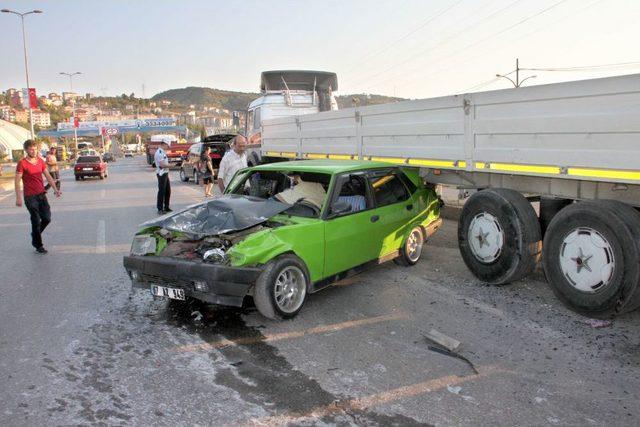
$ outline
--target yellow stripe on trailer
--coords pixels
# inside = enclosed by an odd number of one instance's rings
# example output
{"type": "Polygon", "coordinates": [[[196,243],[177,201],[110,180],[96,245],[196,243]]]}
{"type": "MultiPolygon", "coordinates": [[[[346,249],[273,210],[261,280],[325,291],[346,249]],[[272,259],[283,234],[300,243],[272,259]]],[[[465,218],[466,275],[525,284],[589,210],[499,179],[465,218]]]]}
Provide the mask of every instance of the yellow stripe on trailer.
{"type": "Polygon", "coordinates": [[[309,153],[304,153],[303,156],[308,159],[327,159],[327,154],[309,153]]]}
{"type": "Polygon", "coordinates": [[[294,158],[296,157],[296,153],[294,152],[277,152],[269,151],[265,153],[269,157],[279,157],[294,158]]]}
{"type": "Polygon", "coordinates": [[[494,170],[514,172],[523,172],[543,174],[560,174],[561,168],[556,166],[548,166],[526,165],[519,164],[497,163],[489,163],[489,169],[494,170]]]}
{"type": "Polygon", "coordinates": [[[342,160],[352,160],[358,156],[351,155],[337,154],[329,154],[328,157],[329,159],[342,160]]]}
{"type": "MultiPolygon", "coordinates": [[[[429,167],[440,168],[449,168],[462,167],[459,162],[448,160],[442,160],[420,159],[409,159],[408,164],[412,165],[429,167]],[[458,164],[458,166],[455,165],[458,164]]],[[[461,162],[464,163],[466,168],[466,162],[461,162]]]]}
{"type": "Polygon", "coordinates": [[[370,162],[371,161],[375,161],[391,163],[398,164],[406,164],[406,159],[402,158],[382,157],[369,157],[370,162]]]}
{"type": "Polygon", "coordinates": [[[569,167],[567,171],[567,175],[574,176],[578,176],[598,178],[604,178],[635,181],[640,181],[640,171],[611,170],[594,169],[578,168],[573,168],[569,167]]]}

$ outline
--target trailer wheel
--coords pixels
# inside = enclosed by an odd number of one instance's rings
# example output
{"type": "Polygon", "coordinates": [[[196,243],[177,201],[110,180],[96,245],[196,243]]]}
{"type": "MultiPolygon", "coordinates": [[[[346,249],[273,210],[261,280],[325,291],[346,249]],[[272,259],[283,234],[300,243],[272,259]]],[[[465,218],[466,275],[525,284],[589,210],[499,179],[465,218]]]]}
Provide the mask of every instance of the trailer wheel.
{"type": "Polygon", "coordinates": [[[503,284],[522,279],[534,269],[539,259],[541,235],[539,222],[533,207],[520,193],[507,189],[488,189],[476,193],[470,197],[463,207],[458,226],[458,237],[459,249],[466,265],[478,279],[490,284],[503,284]]]}
{"type": "Polygon", "coordinates": [[[296,255],[286,254],[273,259],[268,263],[256,282],[254,292],[254,301],[259,312],[264,316],[270,319],[285,319],[295,317],[301,309],[306,299],[309,276],[305,265],[296,255]]]}
{"type": "Polygon", "coordinates": [[[566,207],[557,214],[551,222],[544,239],[543,264],[547,279],[558,298],[568,306],[578,312],[596,317],[607,317],[637,308],[640,304],[638,289],[640,281],[640,214],[631,207],[621,202],[605,200],[579,202],[566,207]]]}

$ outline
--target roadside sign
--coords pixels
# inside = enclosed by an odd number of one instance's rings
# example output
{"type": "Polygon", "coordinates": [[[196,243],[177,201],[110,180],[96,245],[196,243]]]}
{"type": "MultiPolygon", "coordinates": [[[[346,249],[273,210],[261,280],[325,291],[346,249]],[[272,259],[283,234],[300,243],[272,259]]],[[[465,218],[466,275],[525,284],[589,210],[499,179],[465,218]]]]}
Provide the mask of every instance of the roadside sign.
{"type": "Polygon", "coordinates": [[[118,129],[116,128],[106,128],[105,133],[108,135],[114,135],[118,134],[118,129]]]}

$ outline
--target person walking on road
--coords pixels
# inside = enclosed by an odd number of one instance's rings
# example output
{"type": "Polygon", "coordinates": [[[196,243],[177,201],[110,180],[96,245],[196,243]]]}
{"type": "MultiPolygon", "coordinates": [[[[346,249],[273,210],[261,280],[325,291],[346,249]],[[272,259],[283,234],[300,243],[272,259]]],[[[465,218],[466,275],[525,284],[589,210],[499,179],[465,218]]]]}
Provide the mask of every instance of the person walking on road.
{"type": "MultiPolygon", "coordinates": [[[[57,152],[56,154],[57,148],[55,147],[51,147],[50,150],[45,159],[49,173],[55,181],[56,187],[59,191],[61,188],[60,182],[59,167],[57,161],[57,152]]],[[[48,191],[51,186],[48,183],[45,187],[45,191],[48,191]]]]}
{"type": "Polygon", "coordinates": [[[205,197],[212,197],[212,190],[213,186],[214,172],[212,162],[210,155],[211,150],[210,146],[205,146],[203,152],[201,156],[201,161],[203,176],[204,189],[205,197]]]}
{"type": "Polygon", "coordinates": [[[170,166],[166,151],[170,146],[171,142],[164,140],[161,143],[159,148],[155,151],[154,160],[156,167],[156,173],[158,182],[157,205],[158,214],[161,215],[173,211],[170,208],[170,203],[171,189],[169,177],[169,166],[170,166]]]}
{"type": "Polygon", "coordinates": [[[217,182],[221,192],[224,193],[224,191],[237,171],[247,167],[246,147],[247,141],[245,137],[241,135],[237,135],[234,139],[234,141],[231,146],[232,149],[226,152],[221,161],[219,169],[217,182]]]}
{"type": "Polygon", "coordinates": [[[32,229],[32,244],[38,253],[46,254],[47,250],[44,248],[41,235],[47,226],[51,221],[51,214],[49,205],[47,199],[42,176],[44,174],[51,188],[54,188],[55,197],[60,197],[61,193],[49,171],[45,162],[38,154],[37,145],[35,141],[31,140],[26,140],[23,145],[26,156],[17,163],[15,177],[16,206],[22,207],[24,198],[24,204],[29,212],[32,229]],[[23,187],[21,190],[21,183],[23,187]]]}

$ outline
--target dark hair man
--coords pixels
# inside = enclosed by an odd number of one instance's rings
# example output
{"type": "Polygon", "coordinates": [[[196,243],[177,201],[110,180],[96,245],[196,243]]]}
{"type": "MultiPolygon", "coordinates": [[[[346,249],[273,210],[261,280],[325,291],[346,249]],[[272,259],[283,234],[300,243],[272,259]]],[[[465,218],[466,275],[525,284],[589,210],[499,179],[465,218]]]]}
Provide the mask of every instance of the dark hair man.
{"type": "MultiPolygon", "coordinates": [[[[56,184],[56,186],[60,191],[61,187],[60,181],[59,168],[57,162],[57,148],[54,146],[50,148],[50,150],[45,159],[49,172],[56,184]]],[[[50,187],[49,183],[45,186],[45,190],[49,191],[48,190],[50,187]]]]}
{"type": "Polygon", "coordinates": [[[38,156],[37,143],[32,140],[26,140],[23,145],[26,156],[17,163],[15,177],[16,206],[21,207],[23,204],[23,193],[24,195],[24,203],[30,215],[32,230],[32,244],[38,253],[46,254],[47,250],[43,246],[41,234],[50,222],[51,218],[50,207],[47,200],[42,175],[44,174],[49,184],[54,190],[56,197],[60,197],[61,193],[47,169],[47,166],[43,159],[38,156]],[[24,188],[21,192],[21,182],[24,188]]]}

